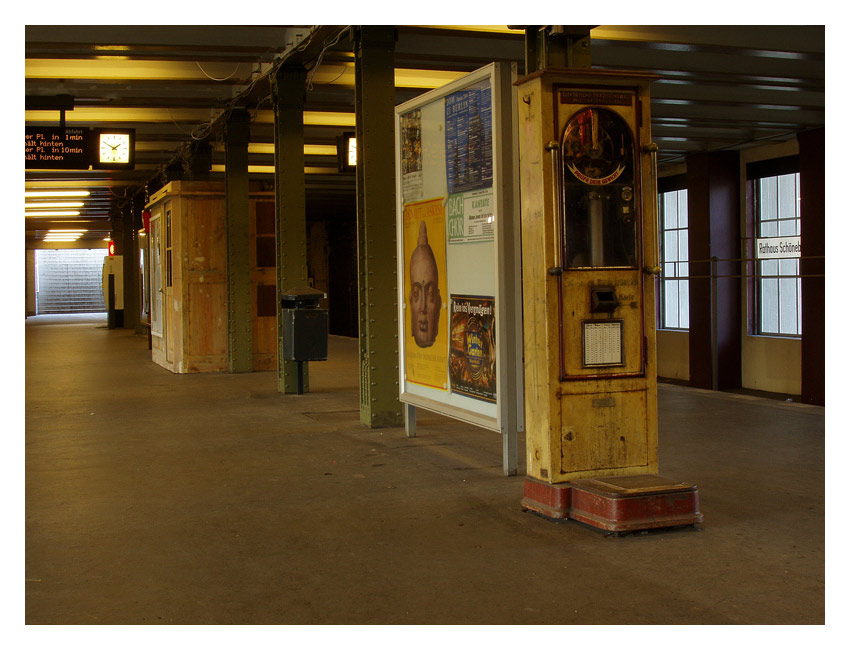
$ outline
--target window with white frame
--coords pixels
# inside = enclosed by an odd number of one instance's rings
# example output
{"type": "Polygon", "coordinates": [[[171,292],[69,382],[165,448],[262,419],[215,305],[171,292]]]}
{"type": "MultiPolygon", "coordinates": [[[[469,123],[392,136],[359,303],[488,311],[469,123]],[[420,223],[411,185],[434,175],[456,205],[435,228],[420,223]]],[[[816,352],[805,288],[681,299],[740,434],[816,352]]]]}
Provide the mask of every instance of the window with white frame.
{"type": "MultiPolygon", "coordinates": [[[[799,258],[762,259],[757,262],[757,291],[758,333],[766,335],[791,336],[801,336],[802,328],[800,263],[799,258]]],[[[757,178],[753,180],[757,238],[799,236],[801,232],[800,211],[800,173],[788,173],[757,178]]]]}
{"type": "Polygon", "coordinates": [[[688,234],[687,189],[660,191],[659,196],[660,259],[661,263],[660,290],[660,327],[666,329],[678,329],[687,330],[689,326],[688,234]]]}

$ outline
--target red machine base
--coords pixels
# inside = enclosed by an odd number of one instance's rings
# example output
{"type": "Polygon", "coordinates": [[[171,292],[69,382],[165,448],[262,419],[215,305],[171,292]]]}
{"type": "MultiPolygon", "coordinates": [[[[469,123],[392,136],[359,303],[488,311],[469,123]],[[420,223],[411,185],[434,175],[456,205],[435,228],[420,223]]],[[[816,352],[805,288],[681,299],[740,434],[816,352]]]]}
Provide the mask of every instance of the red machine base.
{"type": "Polygon", "coordinates": [[[524,484],[523,508],[553,519],[573,519],[606,531],[620,532],[700,524],[704,517],[699,511],[699,497],[695,486],[673,480],[657,475],[632,475],[627,476],[580,479],[564,484],[552,484],[527,477],[524,484]]]}

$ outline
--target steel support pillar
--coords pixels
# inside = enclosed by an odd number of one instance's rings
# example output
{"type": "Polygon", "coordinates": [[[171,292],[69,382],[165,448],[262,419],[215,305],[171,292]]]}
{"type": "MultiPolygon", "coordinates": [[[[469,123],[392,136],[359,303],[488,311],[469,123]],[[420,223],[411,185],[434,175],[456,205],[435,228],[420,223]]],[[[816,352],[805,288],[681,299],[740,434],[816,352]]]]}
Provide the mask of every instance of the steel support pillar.
{"type": "Polygon", "coordinates": [[[356,134],[358,151],[357,178],[359,341],[360,379],[360,421],[370,427],[401,426],[404,422],[399,398],[397,277],[394,124],[395,91],[394,76],[394,56],[395,30],[389,27],[364,26],[354,29],[356,134]]]}
{"type": "Polygon", "coordinates": [[[547,25],[543,26],[525,26],[525,58],[526,74],[549,68],[591,68],[590,37],[590,26],[547,25]]]}
{"type": "Polygon", "coordinates": [[[740,161],[738,152],[717,151],[690,155],[687,162],[688,217],[689,293],[690,326],[689,347],[690,385],[699,388],[717,390],[741,388],[741,317],[740,246],[740,161]]]}
{"type": "Polygon", "coordinates": [[[303,118],[306,72],[301,65],[281,66],[273,78],[275,158],[275,191],[278,354],[278,392],[296,394],[309,391],[309,363],[303,363],[303,385],[299,387],[298,362],[283,360],[283,321],[280,296],[283,292],[308,285],[306,250],[306,210],[304,164],[304,131],[303,118]]]}
{"type": "Polygon", "coordinates": [[[249,372],[253,370],[250,266],[249,257],[249,200],[248,169],[248,145],[250,138],[250,117],[246,110],[233,110],[226,123],[225,132],[225,149],[226,165],[225,174],[228,319],[228,359],[230,372],[249,372]]]}
{"type": "Polygon", "coordinates": [[[801,380],[802,402],[810,404],[825,406],[825,307],[826,302],[825,281],[825,129],[822,128],[798,134],[800,157],[800,171],[802,255],[800,263],[802,311],[802,349],[801,380]]]}
{"type": "MultiPolygon", "coordinates": [[[[117,209],[114,205],[110,213],[111,235],[114,245],[114,255],[121,256],[126,261],[127,256],[126,239],[126,233],[130,226],[126,219],[126,208],[117,209]]],[[[108,281],[107,293],[105,297],[107,312],[107,321],[108,329],[123,328],[123,308],[119,314],[115,307],[118,302],[118,297],[115,293],[115,288],[112,277],[108,281]]],[[[124,282],[125,292],[124,297],[126,301],[126,282],[124,282]]],[[[125,308],[128,303],[124,302],[125,308]]]]}
{"type": "Polygon", "coordinates": [[[139,240],[138,231],[140,218],[137,218],[136,202],[131,199],[122,210],[124,228],[122,237],[123,243],[123,283],[124,301],[123,328],[135,330],[139,324],[141,307],[139,279],[139,240]]]}

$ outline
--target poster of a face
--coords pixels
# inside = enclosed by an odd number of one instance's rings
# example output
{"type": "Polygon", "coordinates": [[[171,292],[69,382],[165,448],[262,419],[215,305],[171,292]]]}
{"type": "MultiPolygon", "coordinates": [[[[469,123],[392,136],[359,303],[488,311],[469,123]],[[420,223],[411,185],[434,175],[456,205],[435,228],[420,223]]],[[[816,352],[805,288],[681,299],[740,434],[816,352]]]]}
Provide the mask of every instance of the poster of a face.
{"type": "Polygon", "coordinates": [[[442,390],[446,390],[448,334],[447,309],[444,301],[447,294],[446,281],[445,209],[442,198],[405,205],[403,215],[403,224],[405,275],[403,284],[405,292],[405,372],[407,380],[442,390]]]}

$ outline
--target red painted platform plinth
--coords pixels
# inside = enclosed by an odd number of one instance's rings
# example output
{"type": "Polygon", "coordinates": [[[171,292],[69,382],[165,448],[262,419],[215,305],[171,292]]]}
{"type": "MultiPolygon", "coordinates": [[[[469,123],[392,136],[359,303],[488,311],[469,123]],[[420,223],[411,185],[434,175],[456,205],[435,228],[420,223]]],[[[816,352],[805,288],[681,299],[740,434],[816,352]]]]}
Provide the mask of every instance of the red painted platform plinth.
{"type": "Polygon", "coordinates": [[[646,474],[642,475],[580,479],[564,484],[551,484],[526,477],[522,507],[553,519],[573,519],[606,531],[619,532],[700,524],[704,517],[699,511],[699,498],[696,486],[672,480],[662,476],[646,474]]]}
{"type": "Polygon", "coordinates": [[[521,502],[524,509],[532,511],[553,519],[567,519],[569,515],[570,503],[570,484],[550,484],[527,476],[524,483],[524,497],[521,502]]]}

